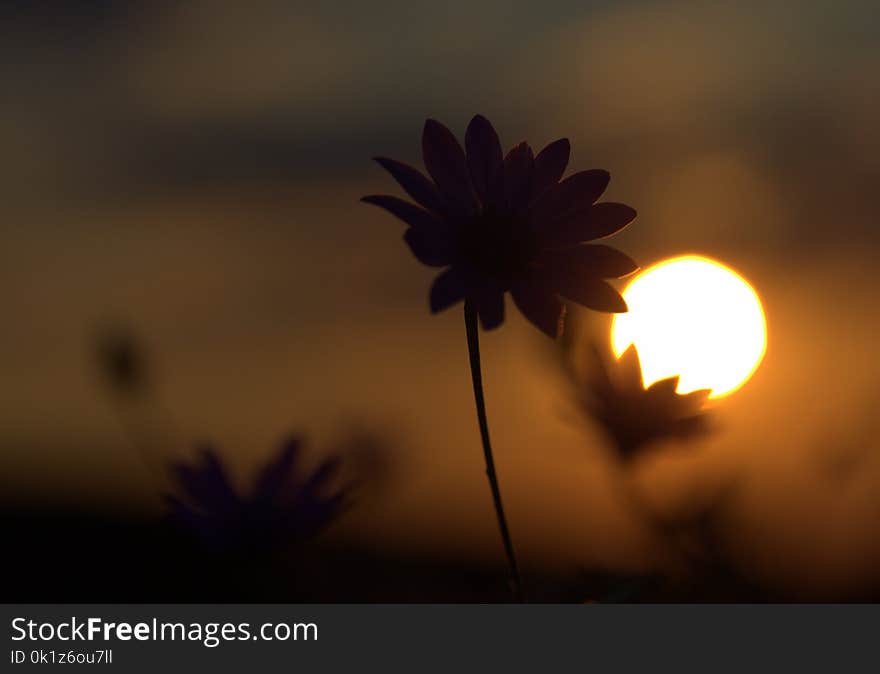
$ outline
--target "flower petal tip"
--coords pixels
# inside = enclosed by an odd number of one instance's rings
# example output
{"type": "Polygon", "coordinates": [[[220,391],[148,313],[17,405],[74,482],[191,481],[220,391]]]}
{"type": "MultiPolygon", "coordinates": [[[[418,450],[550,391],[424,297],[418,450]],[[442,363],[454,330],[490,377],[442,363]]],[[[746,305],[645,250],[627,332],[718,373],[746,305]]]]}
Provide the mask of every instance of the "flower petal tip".
{"type": "Polygon", "coordinates": [[[617,314],[628,313],[629,309],[627,304],[625,300],[622,296],[618,294],[618,300],[620,301],[615,301],[613,306],[609,308],[608,312],[617,314]]]}
{"type": "Polygon", "coordinates": [[[387,171],[392,172],[393,166],[391,166],[397,162],[387,157],[381,156],[374,156],[370,159],[381,167],[387,171]]]}
{"type": "Polygon", "coordinates": [[[612,203],[619,213],[622,219],[625,218],[626,224],[629,224],[638,217],[638,213],[636,209],[626,204],[622,204],[615,202],[605,202],[608,203],[612,203]]]}

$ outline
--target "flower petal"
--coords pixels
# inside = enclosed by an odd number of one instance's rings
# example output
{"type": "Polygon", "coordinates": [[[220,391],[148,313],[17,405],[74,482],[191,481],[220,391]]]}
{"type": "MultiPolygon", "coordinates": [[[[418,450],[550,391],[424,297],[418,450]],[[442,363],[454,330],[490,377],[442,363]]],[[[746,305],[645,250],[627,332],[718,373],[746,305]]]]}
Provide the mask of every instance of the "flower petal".
{"type": "Polygon", "coordinates": [[[679,394],[678,399],[681,404],[682,415],[694,415],[699,414],[706,403],[711,393],[711,389],[701,389],[685,394],[679,394]]]}
{"type": "Polygon", "coordinates": [[[434,279],[430,292],[431,313],[435,314],[448,308],[464,299],[467,292],[467,283],[464,274],[458,269],[451,267],[434,279]]]}
{"type": "Polygon", "coordinates": [[[504,159],[504,189],[506,202],[512,213],[521,212],[527,206],[531,192],[532,179],[534,166],[534,158],[532,149],[527,143],[523,142],[512,148],[504,159]]]}
{"type": "Polygon", "coordinates": [[[504,317],[504,294],[503,290],[492,285],[487,285],[471,293],[472,295],[482,327],[486,330],[491,330],[497,328],[503,323],[504,317]]]}
{"type": "Polygon", "coordinates": [[[570,144],[568,139],[563,138],[549,144],[536,155],[534,162],[534,172],[532,192],[532,198],[534,199],[540,196],[560,180],[567,166],[570,156],[570,144]]]}
{"type": "Polygon", "coordinates": [[[609,236],[621,230],[636,218],[637,212],[632,208],[624,204],[609,202],[603,202],[581,211],[574,211],[552,223],[541,223],[538,228],[545,246],[549,247],[568,246],[609,236]]]}
{"type": "Polygon", "coordinates": [[[678,375],[659,380],[650,385],[646,390],[652,394],[665,397],[674,396],[676,395],[676,390],[680,381],[680,377],[678,375]]]}
{"type": "Polygon", "coordinates": [[[450,264],[452,256],[448,239],[435,231],[423,228],[411,227],[404,234],[404,239],[417,259],[424,264],[433,267],[445,266],[450,264]]]}
{"type": "Polygon", "coordinates": [[[236,507],[239,501],[221,463],[219,458],[214,451],[209,448],[203,448],[201,452],[201,462],[194,465],[180,464],[175,467],[176,476],[186,495],[192,500],[193,504],[212,513],[222,513],[231,511],[236,507]]]}
{"type": "Polygon", "coordinates": [[[537,226],[542,226],[546,223],[552,223],[572,213],[588,209],[601,195],[605,190],[610,180],[610,175],[607,171],[596,169],[579,172],[570,176],[548,191],[533,204],[531,215],[532,222],[537,226]]]}
{"type": "Polygon", "coordinates": [[[316,470],[304,483],[302,489],[304,493],[312,494],[316,497],[320,497],[322,492],[326,487],[330,483],[338,476],[341,470],[343,462],[341,457],[334,455],[323,460],[316,470]]]}
{"type": "Polygon", "coordinates": [[[565,307],[556,294],[544,288],[540,285],[526,282],[518,285],[512,291],[512,296],[516,305],[527,319],[542,331],[553,339],[557,338],[562,334],[565,311],[565,307]]]}
{"type": "Polygon", "coordinates": [[[343,485],[337,492],[332,487],[337,480],[342,464],[341,456],[331,456],[323,461],[315,471],[302,485],[299,490],[287,494],[286,504],[287,510],[287,525],[298,536],[308,536],[316,533],[325,526],[347,505],[351,485],[343,485]]]}
{"type": "Polygon", "coordinates": [[[540,260],[542,265],[546,265],[548,274],[552,277],[558,274],[565,276],[577,276],[584,275],[596,278],[619,278],[632,273],[638,269],[638,265],[628,256],[614,248],[601,244],[582,244],[568,248],[545,251],[542,255],[540,260]]]}
{"type": "Polygon", "coordinates": [[[589,386],[594,393],[598,393],[600,399],[610,397],[614,392],[614,382],[612,372],[613,368],[616,364],[613,358],[609,359],[599,347],[597,342],[590,342],[589,349],[593,366],[590,371],[588,379],[589,386]]]}
{"type": "Polygon", "coordinates": [[[374,205],[384,209],[414,228],[424,229],[442,233],[445,229],[444,223],[431,213],[407,201],[391,195],[371,195],[360,198],[362,202],[374,205]]]}
{"type": "Polygon", "coordinates": [[[293,486],[294,472],[295,463],[302,444],[301,439],[297,437],[291,437],[283,444],[277,456],[268,463],[261,471],[254,485],[253,498],[258,501],[269,502],[274,501],[284,490],[293,486]]]}
{"type": "Polygon", "coordinates": [[[556,289],[560,295],[586,307],[598,311],[614,313],[623,313],[627,311],[627,305],[619,293],[605,281],[583,274],[568,274],[555,276],[556,289]]]}
{"type": "Polygon", "coordinates": [[[617,370],[620,375],[620,383],[622,388],[629,391],[639,391],[643,390],[643,380],[640,360],[636,348],[634,344],[630,344],[618,360],[617,370]]]}
{"type": "Polygon", "coordinates": [[[484,205],[488,204],[497,182],[502,178],[503,151],[497,134],[489,121],[481,115],[476,115],[472,119],[467,128],[465,139],[468,166],[472,183],[478,197],[484,205]]]}
{"type": "Polygon", "coordinates": [[[392,159],[381,157],[374,157],[376,162],[391,174],[409,196],[426,209],[440,215],[444,214],[447,209],[444,201],[436,186],[425,176],[415,168],[409,165],[392,159]]]}
{"type": "Polygon", "coordinates": [[[475,196],[471,185],[465,153],[451,131],[436,120],[428,119],[424,126],[422,142],[424,163],[430,175],[447,201],[454,205],[458,214],[471,215],[476,211],[475,196]]]}

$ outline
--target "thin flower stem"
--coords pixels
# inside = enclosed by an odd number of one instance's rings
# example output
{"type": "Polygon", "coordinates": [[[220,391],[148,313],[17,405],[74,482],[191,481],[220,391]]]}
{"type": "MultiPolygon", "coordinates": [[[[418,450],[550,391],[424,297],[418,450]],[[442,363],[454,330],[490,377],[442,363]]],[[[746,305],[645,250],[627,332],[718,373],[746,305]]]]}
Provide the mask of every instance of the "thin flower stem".
{"type": "Polygon", "coordinates": [[[479,348],[479,335],[476,309],[470,301],[466,301],[464,307],[468,346],[475,401],[486,466],[486,472],[492,493],[497,519],[509,565],[514,594],[517,601],[523,601],[522,587],[515,555],[504,512],[490,441],[482,382],[480,353],[479,348]]]}

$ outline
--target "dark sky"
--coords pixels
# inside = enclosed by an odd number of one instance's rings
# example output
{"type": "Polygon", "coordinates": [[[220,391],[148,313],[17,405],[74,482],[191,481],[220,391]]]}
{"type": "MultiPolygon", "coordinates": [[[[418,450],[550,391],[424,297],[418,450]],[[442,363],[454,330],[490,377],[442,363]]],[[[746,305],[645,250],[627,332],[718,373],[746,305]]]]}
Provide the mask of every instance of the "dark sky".
{"type": "MultiPolygon", "coordinates": [[[[430,317],[425,306],[430,273],[408,257],[396,222],[356,202],[360,195],[394,189],[369,158],[382,153],[416,163],[423,118],[440,118],[459,134],[476,111],[492,118],[507,146],[527,137],[537,147],[564,134],[573,140],[572,169],[606,168],[613,174],[608,198],[633,204],[641,214],[617,244],[644,264],[686,251],[712,254],[745,273],[764,299],[771,334],[767,359],[753,381],[718,409],[723,430],[694,456],[645,469],[661,499],[677,485],[729,470],[745,475],[743,543],[765,574],[788,575],[791,561],[827,542],[825,555],[806,570],[837,582],[859,582],[879,560],[877,429],[870,426],[880,375],[876,353],[876,190],[880,173],[880,15],[870,1],[618,2],[300,2],[261,0],[253,2],[25,2],[0,5],[1,145],[0,302],[8,314],[0,338],[0,420],[4,485],[23,493],[151,503],[151,487],[125,446],[125,436],[92,371],[90,340],[105,321],[125,321],[149,344],[162,373],[162,395],[180,436],[169,454],[182,454],[192,438],[213,437],[240,466],[252,466],[290,428],[300,428],[325,447],[354,423],[390,428],[407,480],[349,525],[394,542],[414,537],[431,521],[464,549],[477,548],[492,524],[481,475],[459,313],[430,317]],[[864,464],[845,486],[827,484],[821,458],[850,452],[864,464]],[[462,513],[484,512],[460,532],[462,513]]],[[[585,555],[625,560],[638,543],[615,507],[595,441],[566,421],[565,397],[538,336],[517,317],[486,341],[490,417],[526,556],[550,548],[566,559],[585,555]]]]}

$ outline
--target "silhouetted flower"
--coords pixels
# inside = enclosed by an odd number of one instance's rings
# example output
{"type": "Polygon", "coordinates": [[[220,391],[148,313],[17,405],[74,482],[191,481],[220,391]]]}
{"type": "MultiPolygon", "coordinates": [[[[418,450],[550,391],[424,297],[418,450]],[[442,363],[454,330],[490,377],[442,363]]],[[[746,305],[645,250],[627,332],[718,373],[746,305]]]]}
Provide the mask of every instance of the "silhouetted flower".
{"type": "Polygon", "coordinates": [[[586,408],[610,436],[622,458],[630,458],[652,442],[667,438],[688,439],[706,432],[707,415],[702,409],[711,391],[700,390],[685,394],[676,393],[679,377],[666,378],[653,384],[646,389],[643,385],[640,361],[635,346],[631,345],[619,359],[610,364],[595,350],[597,364],[587,383],[584,399],[586,408]]]}
{"type": "Polygon", "coordinates": [[[570,142],[563,138],[550,144],[535,156],[527,143],[520,143],[503,156],[500,141],[491,124],[479,114],[470,121],[465,138],[466,153],[449,129],[431,118],[425,123],[422,141],[423,159],[430,179],[411,166],[383,157],[375,158],[398,182],[416,204],[388,195],[369,195],[362,200],[381,207],[410,225],[403,237],[416,257],[427,266],[449,267],[436,278],[430,292],[430,309],[436,313],[468,298],[475,306],[484,329],[494,329],[504,321],[504,293],[510,291],[515,303],[530,322],[552,337],[559,335],[564,308],[559,296],[599,311],[624,312],[627,306],[617,291],[603,279],[622,277],[638,267],[627,255],[605,245],[587,245],[583,243],[616,233],[635,218],[636,211],[620,203],[595,203],[606,188],[611,176],[601,169],[578,172],[559,182],[569,161],[570,142]]]}
{"type": "Polygon", "coordinates": [[[148,386],[147,368],[143,351],[132,333],[121,327],[112,327],[103,330],[98,336],[96,346],[99,370],[113,393],[123,396],[136,396],[144,393],[148,386]]]}
{"type": "Polygon", "coordinates": [[[173,466],[174,476],[180,487],[180,493],[168,496],[172,520],[208,544],[224,550],[264,550],[299,542],[316,534],[332,521],[346,505],[348,493],[346,488],[334,490],[329,487],[341,464],[338,457],[327,459],[310,475],[299,475],[296,464],[300,456],[301,442],[299,438],[293,438],[284,443],[278,455],[262,469],[249,493],[241,495],[234,489],[217,454],[210,448],[201,449],[199,460],[194,465],[180,464],[173,466]]]}

